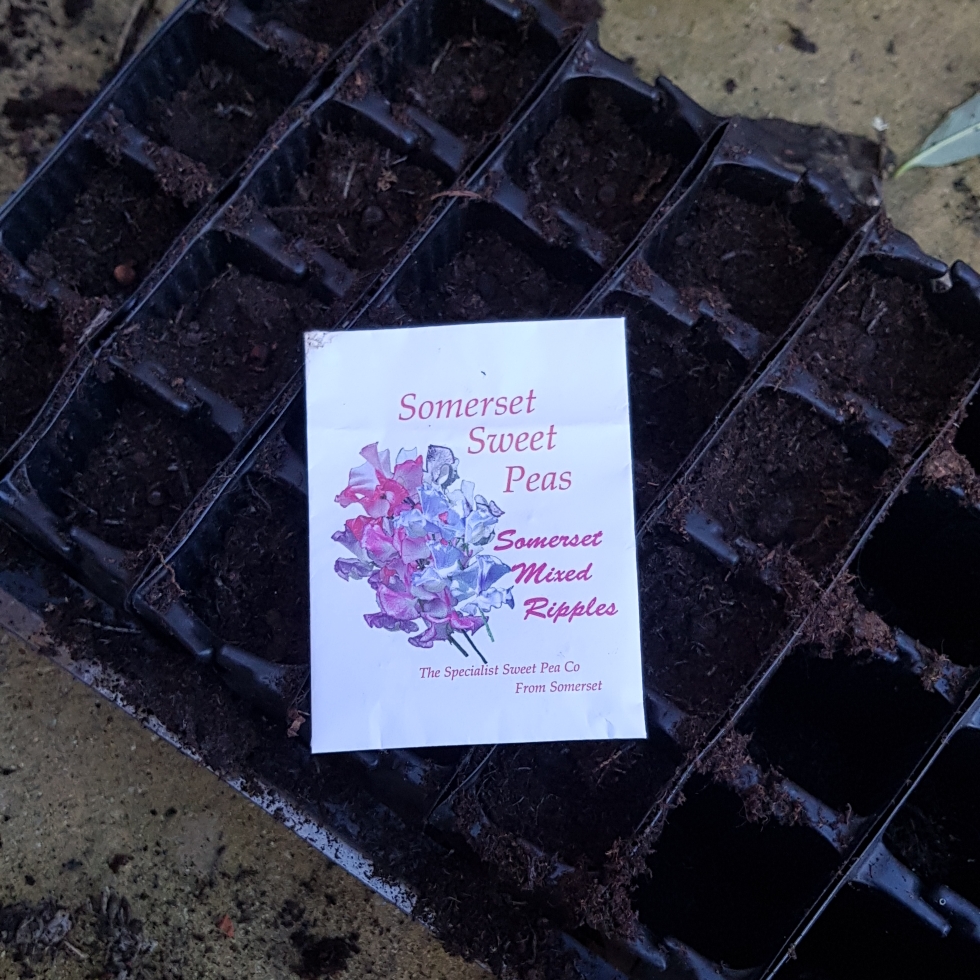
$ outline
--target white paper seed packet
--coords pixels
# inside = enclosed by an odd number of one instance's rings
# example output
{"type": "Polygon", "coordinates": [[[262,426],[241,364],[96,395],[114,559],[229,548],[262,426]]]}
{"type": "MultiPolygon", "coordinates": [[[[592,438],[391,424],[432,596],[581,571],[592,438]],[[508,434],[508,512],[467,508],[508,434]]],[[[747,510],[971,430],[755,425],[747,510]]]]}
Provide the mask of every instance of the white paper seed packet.
{"type": "Polygon", "coordinates": [[[644,737],[625,334],[622,318],[308,333],[306,339],[312,672],[312,749],[321,752],[466,744],[644,737]]]}

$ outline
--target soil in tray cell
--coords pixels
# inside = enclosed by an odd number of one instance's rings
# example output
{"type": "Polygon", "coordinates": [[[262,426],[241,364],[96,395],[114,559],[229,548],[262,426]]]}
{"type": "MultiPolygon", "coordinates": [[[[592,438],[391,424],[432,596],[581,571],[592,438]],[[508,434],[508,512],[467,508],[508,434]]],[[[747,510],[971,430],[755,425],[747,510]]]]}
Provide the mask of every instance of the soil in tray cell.
{"type": "Polygon", "coordinates": [[[186,87],[168,101],[158,100],[151,106],[147,128],[148,134],[158,142],[165,144],[204,164],[215,175],[228,178],[238,165],[242,163],[274,120],[286,109],[289,100],[267,85],[248,81],[235,69],[211,61],[200,68],[186,87]]]}
{"type": "MultiPolygon", "coordinates": [[[[516,835],[568,864],[585,865],[594,870],[603,867],[614,841],[631,836],[683,759],[682,753],[664,734],[652,730],[649,740],[634,742],[591,742],[551,743],[497,748],[472,796],[492,825],[485,832],[491,840],[478,842],[489,851],[485,856],[521,885],[531,884],[533,860],[520,848],[487,846],[499,833],[516,835]]],[[[464,801],[456,805],[457,819],[468,827],[474,820],[464,801]]]]}
{"type": "Polygon", "coordinates": [[[56,313],[52,310],[33,312],[26,309],[17,301],[0,294],[0,456],[7,451],[44,403],[66,363],[66,355],[61,352],[63,337],[56,313]]]}
{"type": "Polygon", "coordinates": [[[888,461],[883,450],[869,439],[854,442],[846,430],[827,421],[807,404],[792,396],[762,392],[732,422],[710,452],[689,495],[692,504],[723,524],[729,542],[741,536],[768,549],[782,546],[803,563],[813,576],[819,576],[847,543],[877,499],[888,461]]]}
{"type": "Polygon", "coordinates": [[[264,410],[274,395],[302,364],[302,331],[330,324],[329,308],[298,287],[267,281],[230,267],[171,321],[151,320],[141,325],[139,330],[120,339],[116,351],[132,364],[145,358],[161,364],[171,373],[170,382],[178,391],[185,378],[192,377],[243,410],[249,422],[264,410]]]}
{"type": "Polygon", "coordinates": [[[300,178],[287,205],[268,209],[269,216],[288,235],[305,240],[309,246],[319,246],[351,267],[369,273],[380,269],[433,208],[433,196],[445,187],[443,182],[432,172],[409,163],[396,152],[369,138],[332,131],[323,138],[311,170],[300,178]]]}
{"type": "Polygon", "coordinates": [[[90,451],[84,464],[63,494],[59,511],[73,524],[89,531],[109,544],[125,550],[136,552],[158,544],[209,477],[221,458],[220,453],[200,443],[180,421],[154,407],[130,397],[120,404],[118,416],[100,443],[90,451]]]}
{"type": "Polygon", "coordinates": [[[193,212],[183,207],[180,202],[164,194],[149,178],[139,179],[122,168],[109,166],[97,173],[86,189],[79,194],[64,224],[54,230],[28,259],[29,267],[44,278],[54,278],[72,285],[84,296],[125,297],[137,287],[186,224],[193,212]]]}
{"type": "Polygon", "coordinates": [[[629,126],[613,100],[593,90],[588,94],[582,115],[563,114],[539,143],[536,156],[527,164],[522,179],[533,203],[539,206],[555,205],[578,215],[606,233],[622,247],[632,239],[672,186],[682,170],[682,162],[669,153],[656,151],[629,126]]]}
{"type": "Polygon", "coordinates": [[[692,329],[660,315],[654,310],[634,310],[623,303],[614,300],[602,310],[605,316],[627,316],[628,358],[636,513],[640,516],[736,391],[748,373],[748,366],[730,345],[723,342],[710,324],[700,323],[692,329]]]}
{"type": "Polygon", "coordinates": [[[809,906],[829,882],[841,859],[833,847],[817,834],[802,826],[782,826],[773,821],[764,824],[747,822],[742,801],[735,793],[695,776],[685,787],[686,803],[671,814],[649,863],[651,875],[641,877],[635,900],[641,922],[656,936],[673,936],[695,948],[703,956],[736,969],[749,969],[767,963],[793,931],[809,906]]]}
{"type": "Polygon", "coordinates": [[[188,599],[195,612],[221,640],[277,663],[304,665],[309,662],[309,578],[307,504],[303,498],[276,483],[255,475],[246,475],[243,480],[220,550],[213,554],[200,582],[188,599]]]}
{"type": "Polygon", "coordinates": [[[763,205],[745,200],[719,187],[702,190],[689,215],[684,227],[656,267],[658,273],[692,299],[722,300],[732,312],[765,333],[777,335],[787,328],[814,291],[835,256],[834,250],[812,243],[775,204],[763,205]]]}
{"type": "Polygon", "coordinates": [[[261,25],[273,19],[302,34],[311,40],[336,47],[361,28],[383,3],[383,0],[308,0],[263,0],[256,9],[257,19],[261,25]]]}
{"type": "Polygon", "coordinates": [[[480,141],[491,136],[507,119],[547,66],[547,59],[527,45],[509,44],[475,34],[457,35],[448,40],[431,62],[411,69],[394,94],[393,100],[415,106],[456,135],[480,141]]]}
{"type": "Polygon", "coordinates": [[[686,542],[659,528],[650,535],[639,556],[642,646],[645,684],[708,723],[722,713],[776,647],[789,620],[783,599],[748,572],[734,571],[694,544],[686,542]]]}
{"type": "Polygon", "coordinates": [[[956,736],[887,829],[885,841],[890,850],[930,885],[944,884],[980,907],[980,795],[976,790],[980,776],[980,731],[966,730],[956,736]]]}
{"type": "Polygon", "coordinates": [[[552,318],[568,315],[584,294],[589,283],[566,283],[551,276],[527,254],[495,232],[486,229],[466,233],[453,261],[438,273],[434,286],[420,291],[416,289],[399,291],[398,300],[411,319],[420,322],[478,322],[552,318]]]}
{"type": "Polygon", "coordinates": [[[908,283],[896,277],[884,277],[859,267],[833,295],[803,337],[795,355],[805,368],[838,392],[853,392],[869,399],[880,408],[913,427],[913,433],[920,435],[948,411],[955,397],[962,394],[967,380],[980,360],[980,342],[947,331],[929,307],[921,285],[908,283]]]}

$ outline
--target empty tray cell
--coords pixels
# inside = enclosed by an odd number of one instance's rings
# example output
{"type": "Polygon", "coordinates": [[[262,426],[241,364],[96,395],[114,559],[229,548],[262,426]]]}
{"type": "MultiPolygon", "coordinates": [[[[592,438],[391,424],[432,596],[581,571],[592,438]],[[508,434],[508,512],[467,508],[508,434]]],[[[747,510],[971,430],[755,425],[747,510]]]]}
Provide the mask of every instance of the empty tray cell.
{"type": "Polygon", "coordinates": [[[645,684],[708,723],[722,714],[767,658],[777,650],[789,619],[782,597],[765,586],[752,573],[728,567],[706,551],[658,527],[642,542],[638,558],[644,674],[645,684]]]}
{"type": "Polygon", "coordinates": [[[349,267],[367,274],[378,271],[392,256],[434,207],[433,196],[445,188],[444,182],[433,172],[408,161],[405,156],[369,137],[328,128],[315,152],[317,157],[309,170],[298,178],[292,195],[284,205],[268,208],[267,213],[283,232],[294,238],[301,239],[310,247],[320,247],[349,267]]]}
{"type": "Polygon", "coordinates": [[[628,363],[636,514],[642,514],[745,380],[751,366],[733,347],[722,340],[713,322],[701,319],[692,327],[667,316],[655,306],[613,296],[602,306],[602,316],[626,316],[627,325],[628,363]]]}
{"type": "Polygon", "coordinates": [[[191,377],[242,410],[249,422],[254,420],[302,364],[302,332],[328,323],[328,307],[301,287],[273,282],[230,267],[178,309],[170,319],[146,318],[130,333],[123,332],[114,345],[114,353],[130,365],[146,360],[164,367],[164,378],[177,393],[191,377]]]}
{"type": "Polygon", "coordinates": [[[47,501],[52,510],[74,526],[83,528],[114,547],[133,552],[158,544],[219,463],[222,454],[202,444],[189,426],[158,408],[133,398],[123,398],[118,402],[101,440],[89,449],[70,482],[47,501]]]}
{"type": "MultiPolygon", "coordinates": [[[[545,883],[537,862],[555,860],[585,871],[600,871],[609,861],[608,853],[617,840],[631,838],[682,761],[682,751],[662,733],[653,729],[648,740],[625,742],[580,742],[498,747],[470,793],[453,801],[457,822],[473,847],[502,874],[526,889],[545,883]],[[540,856],[504,842],[515,837],[527,842],[541,852],[540,856]],[[488,822],[476,835],[471,830],[484,816],[488,822]]],[[[597,920],[604,916],[602,907],[589,908],[587,915],[597,920]]]]}
{"type": "Polygon", "coordinates": [[[290,99],[273,81],[249,80],[239,69],[214,61],[201,65],[187,85],[168,100],[157,99],[150,103],[143,129],[156,142],[167,145],[204,164],[212,174],[227,178],[246,158],[272,123],[288,106],[290,99]]]}
{"type": "Polygon", "coordinates": [[[569,315],[590,284],[580,281],[559,279],[547,271],[531,254],[492,229],[472,228],[463,235],[459,248],[450,262],[436,273],[435,280],[423,287],[416,285],[399,290],[397,299],[412,320],[419,323],[476,322],[555,318],[569,315]]]}
{"type": "MultiPolygon", "coordinates": [[[[976,791],[980,782],[980,730],[966,729],[957,734],[944,750],[890,824],[885,836],[885,843],[895,856],[923,879],[923,889],[928,894],[936,886],[946,886],[976,906],[980,906],[980,794],[976,791]]],[[[955,915],[955,909],[949,904],[941,912],[955,915]]]]}
{"type": "Polygon", "coordinates": [[[199,580],[185,600],[199,617],[221,640],[271,661],[284,664],[309,665],[309,573],[307,503],[302,496],[276,482],[254,473],[243,476],[226,517],[223,536],[203,559],[207,564],[198,570],[199,580]]]}
{"type": "Polygon", "coordinates": [[[915,482],[908,491],[897,498],[884,520],[877,526],[857,559],[853,570],[864,602],[891,624],[960,665],[980,666],[980,544],[980,513],[962,506],[954,495],[927,490],[915,482]]]}
{"type": "Polygon", "coordinates": [[[647,99],[637,100],[640,106],[621,107],[614,95],[620,87],[606,88],[596,83],[583,90],[571,83],[566,85],[565,110],[538,144],[535,155],[526,163],[517,181],[527,190],[533,213],[540,217],[555,206],[576,214],[611,237],[621,248],[630,242],[669,191],[698,147],[698,140],[690,133],[663,131],[657,115],[668,115],[665,106],[647,99]]]}
{"type": "Polygon", "coordinates": [[[798,648],[779,667],[741,727],[753,736],[751,753],[756,762],[774,767],[839,812],[872,815],[887,805],[952,714],[951,706],[939,694],[924,690],[921,680],[901,667],[878,658],[845,655],[829,659],[808,655],[806,648],[798,648]]]}
{"type": "Polygon", "coordinates": [[[886,896],[861,886],[848,885],[837,895],[812,928],[795,946],[794,955],[775,975],[780,980],[897,980],[901,978],[940,978],[944,980],[974,980],[980,972],[980,945],[954,933],[945,937],[886,896]]]}
{"type": "Polygon", "coordinates": [[[688,493],[691,504],[720,522],[729,543],[741,538],[768,550],[780,546],[801,561],[814,576],[820,576],[853,536],[879,496],[881,480],[891,461],[882,447],[858,429],[831,423],[798,398],[763,389],[737,415],[733,415],[699,468],[688,493]]]}
{"type": "Polygon", "coordinates": [[[819,835],[801,826],[783,826],[773,821],[763,824],[747,822],[740,797],[697,776],[685,785],[686,803],[670,815],[653,855],[647,860],[652,875],[642,878],[634,901],[640,920],[657,937],[674,937],[695,948],[701,955],[738,969],[757,967],[771,960],[837,869],[840,858],[834,848],[819,835]]]}
{"type": "Polygon", "coordinates": [[[383,5],[383,0],[305,0],[261,0],[248,3],[255,11],[257,22],[262,26],[273,20],[313,41],[335,48],[361,28],[383,5]]]}
{"type": "Polygon", "coordinates": [[[194,210],[185,208],[179,200],[164,193],[150,175],[126,164],[115,166],[105,163],[77,196],[73,206],[64,219],[28,258],[28,266],[42,279],[55,279],[71,285],[83,296],[125,297],[138,285],[161,257],[192,216],[194,210]]]}
{"type": "Polygon", "coordinates": [[[806,303],[833,261],[841,242],[812,241],[793,221],[787,205],[780,201],[764,203],[740,196],[730,187],[721,186],[716,182],[706,184],[698,193],[677,235],[658,254],[652,267],[696,306],[702,300],[726,308],[768,335],[781,335],[806,303]]]}
{"type": "Polygon", "coordinates": [[[945,414],[962,392],[980,360],[980,342],[977,337],[951,332],[929,305],[927,292],[923,285],[880,275],[865,266],[859,266],[844,280],[814,317],[793,354],[804,368],[840,395],[854,393],[872,401],[875,405],[912,428],[903,441],[911,446],[945,414]]]}
{"type": "Polygon", "coordinates": [[[417,109],[458,136],[480,142],[494,135],[532,88],[558,53],[558,43],[541,29],[532,14],[523,23],[504,16],[489,3],[441,0],[433,3],[427,43],[416,47],[414,62],[384,87],[391,100],[417,109]]]}
{"type": "Polygon", "coordinates": [[[12,446],[44,403],[67,362],[68,354],[63,350],[64,338],[57,314],[53,309],[37,312],[25,308],[17,301],[0,293],[0,457],[12,446]]]}

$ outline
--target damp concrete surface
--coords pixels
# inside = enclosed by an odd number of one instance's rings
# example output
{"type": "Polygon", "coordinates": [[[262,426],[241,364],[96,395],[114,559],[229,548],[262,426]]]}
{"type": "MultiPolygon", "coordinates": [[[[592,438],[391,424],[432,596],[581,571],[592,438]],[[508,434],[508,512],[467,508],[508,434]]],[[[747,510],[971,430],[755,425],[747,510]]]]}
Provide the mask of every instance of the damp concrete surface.
{"type": "MultiPolygon", "coordinates": [[[[469,978],[484,975],[479,967],[449,956],[424,927],[379,897],[223,783],[20,641],[0,632],[0,906],[34,910],[38,949],[43,949],[44,928],[65,935],[55,954],[16,963],[13,945],[0,946],[0,978],[117,976],[114,964],[136,957],[148,975],[179,978],[293,977],[300,976],[469,978]]],[[[980,90],[980,50],[976,46],[979,0],[754,0],[608,0],[601,41],[613,54],[633,60],[641,77],[665,74],[702,104],[721,115],[776,116],[877,137],[876,122],[897,162],[908,158],[948,110],[980,90]]],[[[121,33],[133,10],[131,0],[0,0],[0,200],[8,196],[39,163],[113,68],[121,33]]],[[[897,225],[946,262],[961,258],[980,269],[980,162],[971,161],[939,170],[918,170],[884,182],[885,205],[897,225]]],[[[143,41],[175,4],[166,0],[148,7],[143,41]]]]}

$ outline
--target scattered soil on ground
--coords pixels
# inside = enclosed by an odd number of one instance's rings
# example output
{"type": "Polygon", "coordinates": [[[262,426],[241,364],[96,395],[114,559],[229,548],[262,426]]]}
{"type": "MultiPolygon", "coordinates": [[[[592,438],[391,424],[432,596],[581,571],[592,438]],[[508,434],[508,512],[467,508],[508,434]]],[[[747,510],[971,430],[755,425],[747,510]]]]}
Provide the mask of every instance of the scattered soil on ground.
{"type": "Polygon", "coordinates": [[[367,137],[329,131],[324,137],[311,170],[299,178],[287,205],[268,209],[269,215],[286,234],[302,240],[310,247],[322,247],[334,257],[367,274],[379,271],[433,208],[433,196],[446,186],[433,172],[411,164],[394,151],[367,137]]]}
{"type": "Polygon", "coordinates": [[[877,499],[888,464],[884,450],[870,439],[830,423],[805,403],[792,396],[762,392],[737,416],[708,456],[687,496],[691,503],[721,523],[730,542],[741,536],[768,549],[783,546],[818,578],[847,543],[877,499]]]}
{"type": "Polygon", "coordinates": [[[0,423],[0,456],[7,451],[44,403],[66,363],[66,356],[61,351],[63,336],[57,315],[52,309],[41,312],[33,312],[23,307],[18,301],[0,294],[0,423]]]}
{"type": "Polygon", "coordinates": [[[569,112],[560,117],[541,141],[536,155],[526,166],[522,178],[533,205],[557,206],[580,216],[607,234],[620,246],[628,244],[679,177],[684,162],[666,152],[658,152],[629,125],[612,99],[593,90],[588,95],[580,115],[569,112]]]}
{"type": "Polygon", "coordinates": [[[221,454],[200,442],[187,426],[158,409],[129,397],[119,405],[118,415],[99,444],[94,447],[55,508],[66,519],[96,535],[111,545],[137,553],[158,544],[209,477],[221,458],[221,454]]]}
{"type": "Polygon", "coordinates": [[[265,132],[288,105],[289,99],[285,93],[277,94],[272,86],[248,81],[233,68],[211,62],[201,66],[187,86],[168,101],[158,100],[152,104],[145,124],[148,135],[161,144],[167,144],[185,155],[206,165],[212,173],[227,179],[245,159],[265,132]]]}
{"type": "Polygon", "coordinates": [[[639,555],[643,663],[646,683],[698,717],[709,723],[718,717],[766,659],[783,634],[789,618],[782,598],[749,573],[730,569],[694,544],[685,543],[665,530],[654,531],[639,555]]]}
{"type": "Polygon", "coordinates": [[[228,517],[222,547],[214,552],[190,601],[192,608],[220,639],[276,663],[303,665],[309,664],[309,575],[307,502],[300,495],[260,476],[246,476],[239,488],[236,501],[228,517]]]}
{"type": "Polygon", "coordinates": [[[161,364],[170,372],[170,382],[178,391],[186,378],[193,378],[238,407],[250,422],[257,417],[302,364],[304,330],[332,325],[330,308],[299,287],[272,282],[228,268],[170,321],[148,320],[140,325],[140,329],[118,339],[116,351],[131,364],[145,359],[161,364]]]}
{"type": "Polygon", "coordinates": [[[141,180],[122,167],[108,166],[99,172],[79,195],[65,222],[50,234],[28,260],[32,270],[72,285],[84,296],[107,296],[122,299],[136,288],[186,224],[192,212],[164,193],[149,179],[141,180]],[[117,272],[121,267],[133,274],[117,272]]]}
{"type": "Polygon", "coordinates": [[[840,396],[849,391],[858,394],[911,427],[912,432],[901,440],[906,444],[918,441],[963,393],[977,358],[978,342],[960,334],[951,334],[929,307],[921,285],[908,283],[896,277],[884,277],[859,267],[836,292],[815,319],[793,355],[802,365],[840,396]]]}
{"type": "Polygon", "coordinates": [[[376,11],[380,4],[379,0],[346,0],[342,4],[331,0],[263,0],[256,10],[258,22],[262,24],[274,20],[316,42],[336,47],[361,28],[376,11]]]}
{"type": "Polygon", "coordinates": [[[721,188],[709,188],[701,192],[689,215],[683,231],[677,236],[656,269],[671,284],[695,298],[724,302],[732,312],[767,334],[778,334],[787,328],[814,291],[836,254],[836,250],[813,243],[796,227],[777,204],[763,205],[748,201],[721,188]]]}
{"type": "Polygon", "coordinates": [[[712,323],[701,320],[693,329],[659,315],[652,309],[633,310],[624,302],[612,300],[602,312],[608,316],[626,316],[627,326],[631,422],[636,511],[639,517],[653,501],[667,481],[737,390],[748,373],[748,366],[733,348],[720,339],[712,323]]]}
{"type": "Polygon", "coordinates": [[[495,232],[487,230],[472,230],[464,236],[454,259],[438,273],[431,289],[405,288],[398,296],[399,303],[412,319],[419,322],[475,322],[503,320],[545,319],[569,314],[584,294],[590,283],[563,282],[551,276],[527,254],[495,232]]]}
{"type": "Polygon", "coordinates": [[[528,45],[517,41],[506,43],[475,34],[458,34],[449,39],[432,61],[409,70],[395,91],[393,101],[413,105],[458,136],[480,142],[491,137],[515,109],[547,66],[548,59],[528,45]]]}

